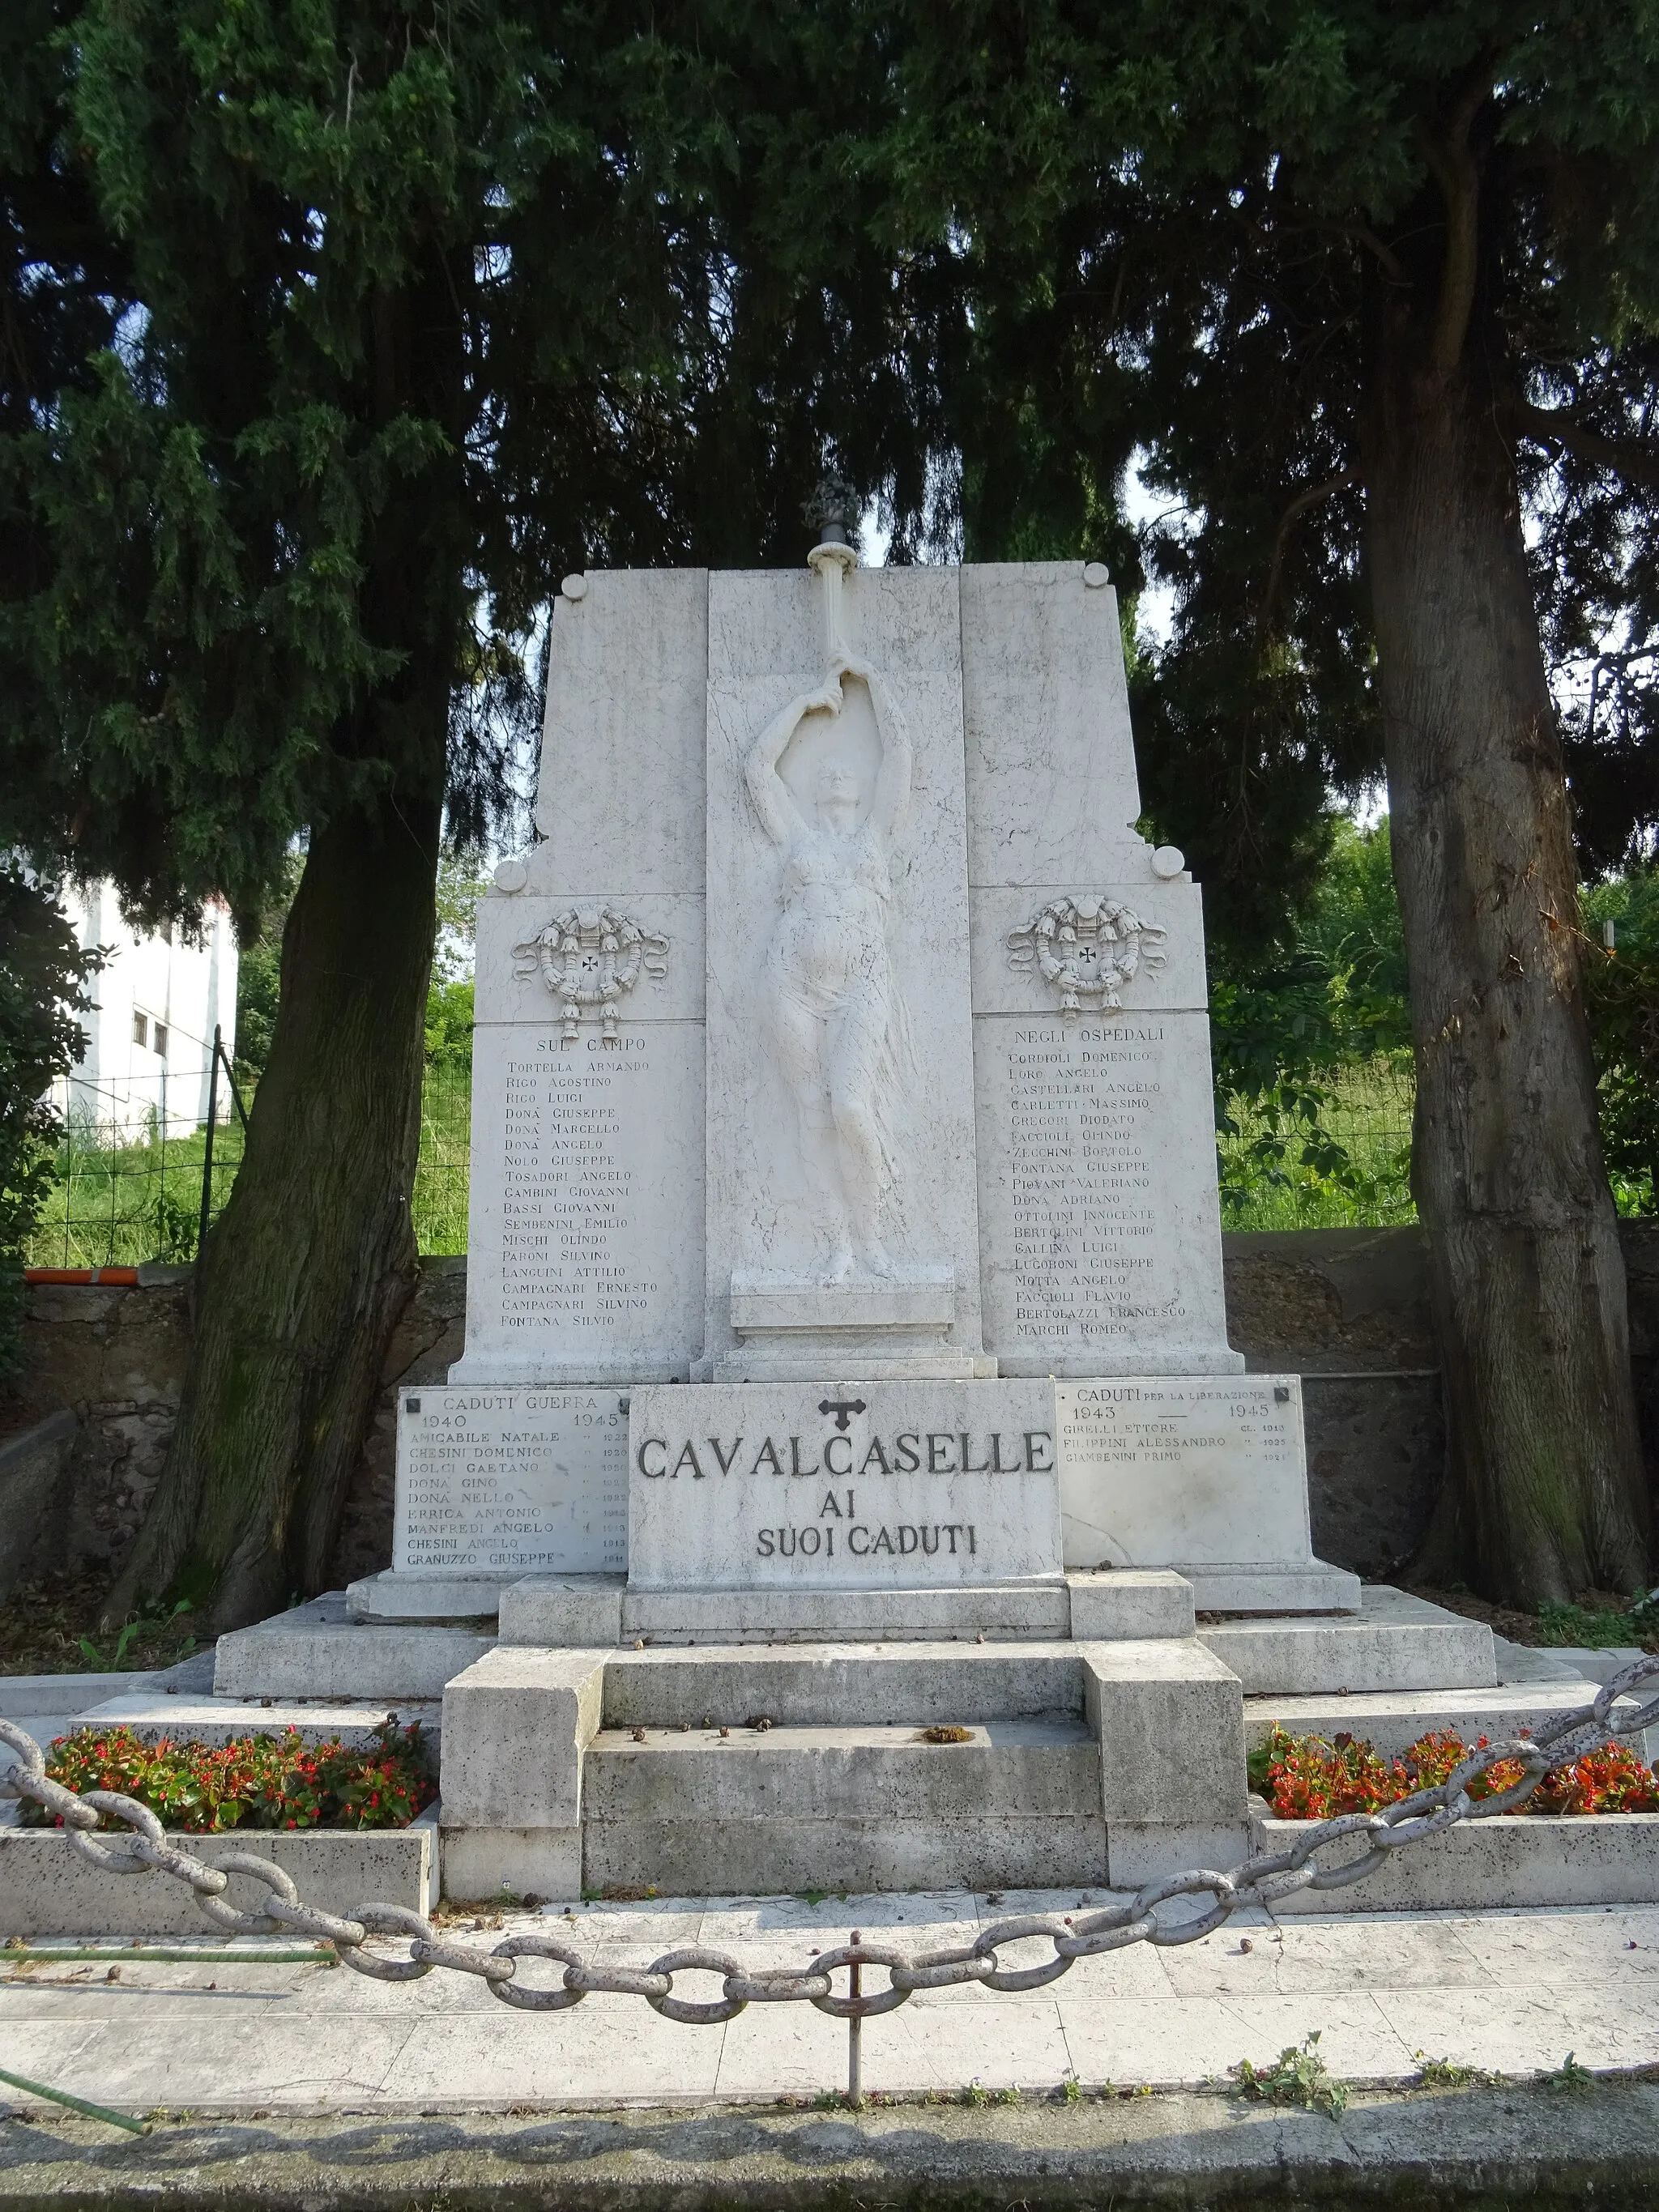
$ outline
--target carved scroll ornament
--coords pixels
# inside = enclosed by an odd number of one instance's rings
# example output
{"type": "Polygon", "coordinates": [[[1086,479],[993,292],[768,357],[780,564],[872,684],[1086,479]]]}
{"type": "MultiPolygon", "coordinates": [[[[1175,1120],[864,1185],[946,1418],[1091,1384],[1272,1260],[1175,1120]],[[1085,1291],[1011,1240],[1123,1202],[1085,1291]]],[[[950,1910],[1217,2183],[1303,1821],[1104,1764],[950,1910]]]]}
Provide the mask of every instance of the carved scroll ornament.
{"type": "Polygon", "coordinates": [[[670,940],[607,907],[570,909],[531,939],[513,947],[520,979],[539,972],[545,987],[561,1004],[563,1020],[562,1044],[574,1044],[583,1015],[598,1013],[605,1042],[614,1043],[618,1036],[620,1002],[644,974],[656,980],[665,975],[670,940]]]}
{"type": "Polygon", "coordinates": [[[1166,957],[1162,941],[1167,933],[1164,927],[1146,921],[1127,905],[1099,896],[1064,896],[1048,902],[1027,927],[1010,933],[1010,965],[1023,971],[1036,967],[1057,995],[1061,1014],[1121,1011],[1121,992],[1144,963],[1150,970],[1163,967],[1166,957]]]}

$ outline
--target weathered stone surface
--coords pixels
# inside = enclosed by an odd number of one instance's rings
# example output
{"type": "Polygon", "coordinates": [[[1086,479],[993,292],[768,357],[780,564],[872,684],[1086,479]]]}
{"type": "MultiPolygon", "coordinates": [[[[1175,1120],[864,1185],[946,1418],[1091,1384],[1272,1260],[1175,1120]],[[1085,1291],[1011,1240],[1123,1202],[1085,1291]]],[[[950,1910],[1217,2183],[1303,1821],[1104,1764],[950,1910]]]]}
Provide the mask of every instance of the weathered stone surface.
{"type": "Polygon", "coordinates": [[[799,1888],[920,1889],[1105,1880],[1106,1837],[1100,1808],[1098,1747],[1078,1723],[1017,1720],[971,1726],[968,1743],[927,1745],[913,1726],[775,1727],[764,1731],[647,1731],[642,1745],[625,1729],[596,1737],[586,1763],[585,1878],[590,1888],[651,1884],[665,1893],[708,1893],[719,1884],[762,1893],[799,1888]]]}
{"type": "Polygon", "coordinates": [[[1211,1824],[1242,1820],[1245,1814],[1244,1748],[1241,1698],[1237,1676],[1200,1642],[1189,1639],[1156,1639],[1082,1645],[1085,1717],[1100,1746],[1104,1809],[1109,1831],[1115,1824],[1211,1824]]]}
{"type": "Polygon", "coordinates": [[[300,1697],[438,1698],[448,1680],[493,1647],[496,1638],[476,1627],[411,1624],[374,1625],[354,1623],[348,1616],[343,1592],[332,1592],[256,1626],[225,1635],[216,1643],[214,1686],[216,1694],[300,1697]]]}
{"type": "Polygon", "coordinates": [[[404,1391],[399,1400],[399,1484],[393,1553],[394,1571],[410,1577],[615,1571],[626,1565],[627,1402],[612,1389],[511,1389],[473,1386],[404,1391]]]}
{"type": "Polygon", "coordinates": [[[533,1650],[502,1646],[489,1652],[452,1679],[444,1689],[443,1818],[446,1828],[573,1828],[580,1826],[582,1753],[599,1724],[605,1652],[533,1650]]]}
{"type": "Polygon", "coordinates": [[[636,1389],[629,1411],[629,1590],[734,1588],[815,1590],[927,1588],[1059,1577],[1060,1554],[1052,1386],[1039,1382],[911,1381],[832,1385],[766,1384],[636,1389]]]}
{"type": "MultiPolygon", "coordinates": [[[[0,1827],[0,1923],[9,1934],[145,1936],[215,1933],[188,1887],[157,1871],[113,1874],[87,1864],[57,1831],[0,1827]]],[[[191,1857],[213,1865],[232,1851],[250,1850],[289,1872],[305,1900],[327,1912],[347,1916],[356,1904],[373,1899],[423,1911],[438,1899],[436,1808],[404,1830],[262,1832],[252,1837],[170,1832],[167,1840],[191,1857]]],[[[262,1884],[233,1875],[226,1899],[240,1910],[256,1910],[267,1892],[262,1884]]]]}
{"type": "Polygon", "coordinates": [[[1236,1674],[1249,1695],[1491,1687],[1498,1678],[1490,1628],[1386,1585],[1364,1587],[1361,1613],[1354,1618],[1200,1620],[1197,1636],[1236,1674]]]}
{"type": "MultiPolygon", "coordinates": [[[[1324,1891],[1310,1888],[1278,1902],[1276,1913],[1386,1912],[1659,1903],[1659,1814],[1577,1816],[1516,1814],[1463,1823],[1420,1844],[1401,1847],[1370,1875],[1349,1886],[1324,1891]]],[[[1305,1831],[1305,1825],[1258,1814],[1252,1824],[1256,1849],[1279,1850],[1292,1846],[1305,1831]]],[[[1322,1853],[1321,1864],[1340,1865],[1361,1854],[1357,1838],[1322,1853]]]]}

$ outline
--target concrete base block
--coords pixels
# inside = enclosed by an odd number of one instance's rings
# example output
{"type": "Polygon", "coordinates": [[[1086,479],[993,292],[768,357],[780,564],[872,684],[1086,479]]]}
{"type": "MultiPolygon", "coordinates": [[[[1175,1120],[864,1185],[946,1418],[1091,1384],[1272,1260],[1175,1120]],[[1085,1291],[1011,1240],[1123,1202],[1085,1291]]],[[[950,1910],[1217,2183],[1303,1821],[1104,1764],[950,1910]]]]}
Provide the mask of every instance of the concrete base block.
{"type": "Polygon", "coordinates": [[[1364,1587],[1361,1613],[1354,1619],[1254,1619],[1200,1622],[1197,1637],[1235,1673],[1249,1696],[1495,1687],[1498,1672],[1490,1628],[1386,1585],[1364,1587]]]}
{"type": "Polygon", "coordinates": [[[418,1721],[434,1745],[441,1732],[441,1708],[440,1700],[364,1701],[281,1702],[256,1698],[186,1698],[144,1693],[112,1698],[74,1721],[73,1727],[126,1727],[144,1741],[153,1742],[164,1736],[218,1747],[234,1738],[260,1733],[278,1735],[293,1727],[307,1743],[338,1737],[348,1745],[367,1744],[377,1726],[393,1713],[400,1727],[418,1721]]]}
{"type": "Polygon", "coordinates": [[[994,1585],[902,1590],[628,1590],[621,1607],[623,1643],[642,1638],[659,1643],[840,1642],[953,1639],[994,1642],[1061,1638],[1070,1634],[1070,1595],[1065,1580],[1048,1580],[994,1585]]]}
{"type": "Polygon", "coordinates": [[[1109,1833],[1117,1824],[1206,1826],[1247,1819],[1242,1696],[1236,1676],[1195,1638],[1099,1644],[1079,1647],[1085,1663],[1085,1715],[1100,1746],[1103,1808],[1109,1833]]]}
{"type": "Polygon", "coordinates": [[[502,1592],[499,1620],[499,1635],[503,1644],[552,1647],[600,1648],[619,1644],[622,1637],[622,1608],[626,1583],[625,1576],[530,1577],[513,1583],[502,1592]]]}
{"type": "Polygon", "coordinates": [[[442,1876],[444,1898],[452,1903],[495,1903],[507,1894],[516,1899],[532,1896],[546,1901],[575,1901],[583,1889],[581,1829],[574,1827],[444,1827],[442,1833],[442,1876]]]}
{"type": "Polygon", "coordinates": [[[783,1728],[717,1731],[607,1730],[596,1739],[585,1760],[584,1867],[588,1888],[653,1887],[665,1894],[705,1894],[722,1888],[766,1893],[808,1888],[847,1890],[1004,1887],[1103,1882],[1106,1862],[1097,1747],[1077,1722],[1012,1721],[969,1728],[968,1741],[929,1745],[915,1728],[783,1728]]]}
{"type": "Polygon", "coordinates": [[[505,1574],[459,1574],[402,1571],[390,1568],[349,1584],[345,1594],[346,1613],[352,1620],[374,1623],[495,1620],[502,1592],[513,1577],[505,1574]]]}
{"type": "MultiPolygon", "coordinates": [[[[0,1929],[21,1936],[221,1936],[185,1886],[158,1872],[113,1874],[86,1863],[58,1831],[0,1827],[0,1929]]],[[[396,1831],[242,1832],[213,1835],[169,1832],[167,1841],[193,1858],[213,1863],[237,1850],[268,1858],[291,1875],[305,1902],[343,1917],[371,1899],[424,1912],[438,1901],[438,1808],[434,1806],[408,1827],[396,1831]]],[[[238,1909],[252,1910],[267,1893],[262,1884],[233,1875],[225,1898],[238,1909]]]]}
{"type": "MultiPolygon", "coordinates": [[[[1567,1680],[1475,1689],[1246,1698],[1244,1705],[1246,1741],[1252,1751],[1267,1741],[1276,1724],[1292,1735],[1317,1735],[1329,1740],[1340,1730],[1370,1740],[1384,1756],[1398,1755],[1431,1730],[1453,1730],[1472,1746],[1484,1735],[1493,1741],[1537,1730],[1594,1699],[1595,1682],[1567,1680]]],[[[1646,1731],[1641,1755],[1649,1759],[1659,1755],[1659,1728],[1646,1731]]],[[[1625,1709],[1634,1710],[1637,1699],[1620,1700],[1625,1709]]]]}
{"type": "Polygon", "coordinates": [[[1199,1868],[1227,1873],[1249,1855],[1251,1830],[1248,1818],[1241,1820],[1203,1823],[1144,1823],[1114,1821],[1108,1825],[1108,1859],[1111,1887],[1116,1890],[1133,1890],[1152,1881],[1199,1868]]]}
{"type": "Polygon", "coordinates": [[[218,1640],[213,1686],[215,1695],[403,1699],[439,1698],[448,1680],[494,1646],[495,1635],[451,1626],[358,1624],[349,1619],[343,1592],[332,1592],[251,1627],[227,1634],[218,1640]]]}
{"type": "Polygon", "coordinates": [[[1070,1595],[1070,1633],[1076,1641],[1096,1641],[1192,1637],[1195,1625],[1194,1586],[1174,1570],[1108,1569],[1070,1571],[1065,1577],[1070,1595]]]}
{"type": "Polygon", "coordinates": [[[446,1828],[573,1828],[581,1822],[581,1754],[599,1726],[605,1652],[532,1650],[501,1646],[485,1654],[448,1684],[444,1693],[445,1751],[441,1774],[446,1828]]]}
{"type": "Polygon", "coordinates": [[[1066,1642],[1008,1645],[907,1642],[882,1647],[848,1644],[773,1647],[716,1645],[627,1650],[610,1655],[605,1668],[604,1723],[607,1729],[701,1727],[705,1720],[738,1729],[752,1715],[764,1715],[781,1726],[853,1726],[943,1723],[985,1723],[1038,1715],[1083,1718],[1084,1672],[1078,1646],[1066,1642]]]}
{"type": "Polygon", "coordinates": [[[1362,1586],[1357,1575],[1316,1560],[1306,1566],[1182,1565],[1178,1571],[1193,1583],[1195,1604],[1200,1612],[1231,1614],[1358,1613],[1362,1607],[1362,1586]]]}
{"type": "MultiPolygon", "coordinates": [[[[1350,1887],[1322,1891],[1308,1888],[1275,1904],[1275,1913],[1485,1911],[1532,1907],[1659,1903],[1659,1814],[1535,1815],[1518,1814],[1468,1822],[1395,1850],[1381,1868],[1350,1887]]],[[[1305,1832],[1305,1825],[1258,1815],[1254,1823],[1256,1850],[1286,1849],[1305,1832]]],[[[1357,1839],[1334,1846],[1321,1863],[1336,1864],[1359,1854],[1357,1839]]]]}

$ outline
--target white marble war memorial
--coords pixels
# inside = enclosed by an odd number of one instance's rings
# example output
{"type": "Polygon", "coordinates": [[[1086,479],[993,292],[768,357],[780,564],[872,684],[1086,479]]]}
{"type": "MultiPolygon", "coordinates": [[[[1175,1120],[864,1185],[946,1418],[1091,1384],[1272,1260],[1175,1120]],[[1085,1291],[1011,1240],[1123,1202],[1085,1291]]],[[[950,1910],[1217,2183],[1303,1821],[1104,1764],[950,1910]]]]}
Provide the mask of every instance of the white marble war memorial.
{"type": "Polygon", "coordinates": [[[1298,1378],[1250,1374],[1227,1343],[1216,1181],[1201,895],[1176,850],[1143,840],[1116,593],[1092,563],[863,569],[833,519],[800,571],[596,573],[565,580],[553,623],[535,844],[500,865],[478,914],[466,1350],[443,1386],[407,1389],[400,1407],[394,1560],[349,1594],[356,1619],[414,1621],[497,1614],[507,1589],[537,1583],[540,1642],[787,1636],[840,1629],[877,1637],[1073,1633],[1075,1587],[1153,1569],[1185,1577],[1199,1609],[1243,1614],[1353,1612],[1358,1584],[1311,1553],[1298,1378]]]}
{"type": "Polygon", "coordinates": [[[1236,1867],[1253,1846],[1246,1754],[1273,1726],[1362,1727],[1402,1747],[1433,1725],[1504,1735],[1590,1686],[1499,1675],[1492,1631],[1313,1556],[1299,1377],[1249,1372],[1226,1339],[1200,896],[1177,851],[1144,841],[1116,599],[1103,568],[1075,563],[860,570],[842,517],[823,507],[819,540],[798,573],[599,573],[566,579],[553,619],[535,844],[500,865],[479,910],[465,1351],[444,1379],[399,1389],[394,1557],[386,1571],[217,1643],[215,1686],[222,1698],[441,1700],[442,1890],[455,1900],[1140,1884],[1194,1866],[1236,1867]]]}

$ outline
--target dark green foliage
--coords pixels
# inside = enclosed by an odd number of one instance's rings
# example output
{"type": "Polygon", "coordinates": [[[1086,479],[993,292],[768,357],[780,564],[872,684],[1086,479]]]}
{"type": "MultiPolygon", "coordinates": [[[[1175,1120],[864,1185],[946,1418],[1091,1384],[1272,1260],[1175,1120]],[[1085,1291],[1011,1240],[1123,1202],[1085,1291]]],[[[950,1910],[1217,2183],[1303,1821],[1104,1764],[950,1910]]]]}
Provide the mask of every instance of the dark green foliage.
{"type": "Polygon", "coordinates": [[[1284,953],[1254,954],[1224,942],[1212,957],[1211,1024],[1218,1131],[1235,1139],[1245,1131],[1240,1108],[1249,1115],[1249,1142],[1223,1157],[1223,1200],[1241,1206],[1262,1184],[1285,1186],[1299,1167],[1358,1200],[1382,1195],[1329,1125],[1334,1084],[1343,1070],[1410,1043],[1402,930],[1390,864],[1387,823],[1364,832],[1340,817],[1333,823],[1327,863],[1295,922],[1291,945],[1284,953]]]}
{"type": "Polygon", "coordinates": [[[427,1065],[468,1070],[471,1062],[474,986],[471,977],[447,980],[435,976],[428,990],[425,1024],[425,1055],[427,1065]]]}
{"type": "Polygon", "coordinates": [[[16,1371],[18,1328],[22,1308],[24,1249],[44,1205],[61,1123],[45,1093],[79,1060],[83,1044],[76,1015],[90,1004],[88,981],[100,964],[96,953],[82,951],[59,905],[16,866],[0,865],[0,1385],[10,1381],[16,1371]]]}
{"type": "Polygon", "coordinates": [[[1649,867],[1605,881],[1586,893],[1585,921],[1591,944],[1587,955],[1587,997],[1597,1066],[1602,1152],[1622,1211],[1650,1216],[1659,1212],[1659,872],[1649,867]],[[1601,950],[1601,924],[1614,923],[1617,944],[1611,955],[1601,950]]]}

